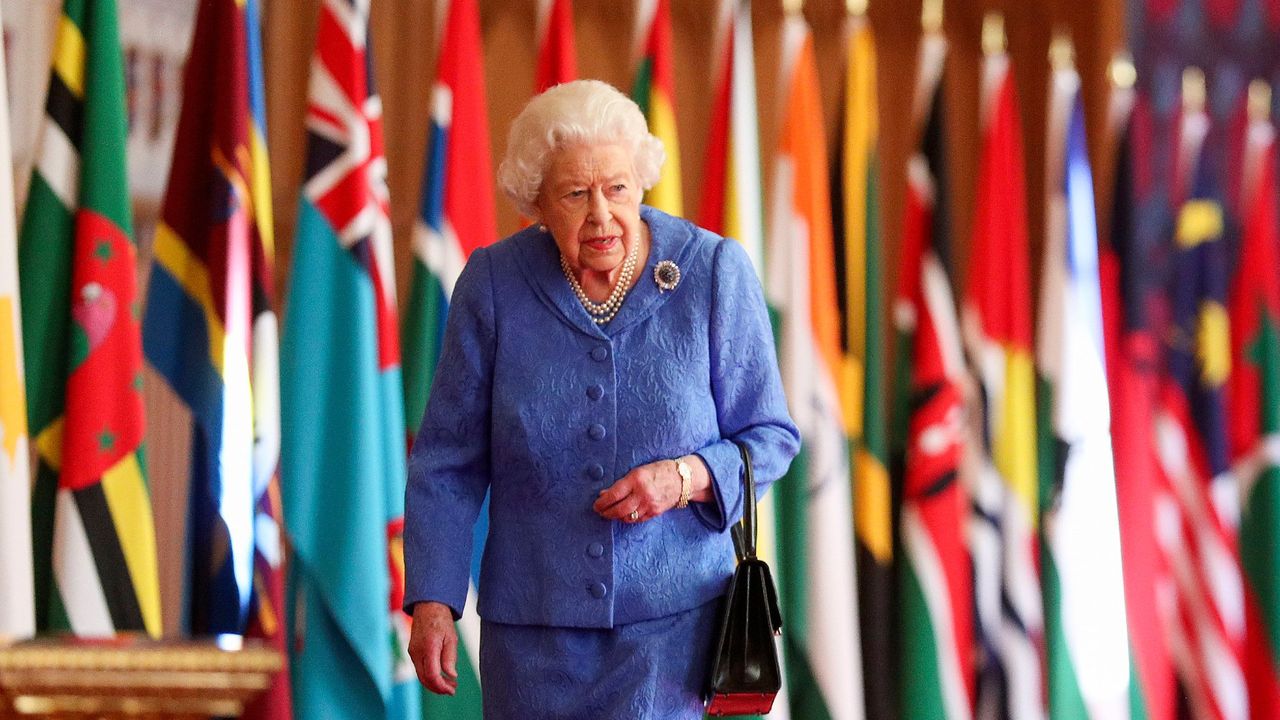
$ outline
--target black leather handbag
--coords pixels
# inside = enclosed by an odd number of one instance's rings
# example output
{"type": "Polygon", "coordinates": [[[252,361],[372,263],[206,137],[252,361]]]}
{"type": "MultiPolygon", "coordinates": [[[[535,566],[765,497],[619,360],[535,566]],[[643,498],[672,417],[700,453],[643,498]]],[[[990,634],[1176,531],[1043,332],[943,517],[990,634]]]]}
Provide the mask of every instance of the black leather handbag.
{"type": "Polygon", "coordinates": [[[730,529],[739,561],[720,610],[718,630],[712,652],[707,701],[707,714],[717,716],[770,712],[782,680],[775,637],[780,634],[782,624],[776,591],[768,565],[756,556],[757,533],[755,488],[750,454],[745,445],[737,442],[744,464],[744,506],[742,522],[730,529]]]}

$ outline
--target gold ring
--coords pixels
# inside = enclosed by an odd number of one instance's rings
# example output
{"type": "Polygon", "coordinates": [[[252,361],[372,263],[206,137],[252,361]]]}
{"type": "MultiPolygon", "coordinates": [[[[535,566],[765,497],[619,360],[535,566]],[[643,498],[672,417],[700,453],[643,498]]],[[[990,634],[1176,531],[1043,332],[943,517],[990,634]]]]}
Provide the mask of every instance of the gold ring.
{"type": "Polygon", "coordinates": [[[638,520],[639,516],[638,510],[633,510],[629,515],[630,520],[634,522],[638,520]]]}

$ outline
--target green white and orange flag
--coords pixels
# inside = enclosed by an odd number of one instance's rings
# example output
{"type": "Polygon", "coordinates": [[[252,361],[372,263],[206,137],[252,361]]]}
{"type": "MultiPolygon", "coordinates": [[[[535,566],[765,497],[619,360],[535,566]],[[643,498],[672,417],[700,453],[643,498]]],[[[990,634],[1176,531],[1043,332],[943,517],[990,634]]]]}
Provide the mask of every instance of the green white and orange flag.
{"type": "Polygon", "coordinates": [[[1241,481],[1243,502],[1239,544],[1245,577],[1245,672],[1248,685],[1250,717],[1258,719],[1280,715],[1280,579],[1280,271],[1280,215],[1277,211],[1276,133],[1270,118],[1270,102],[1255,103],[1246,138],[1241,258],[1230,295],[1232,360],[1229,382],[1231,455],[1241,481]]]}
{"type": "Polygon", "coordinates": [[[673,73],[673,61],[674,49],[668,0],[640,0],[637,4],[636,34],[637,42],[637,60],[631,96],[644,112],[651,133],[662,141],[667,156],[659,180],[645,195],[646,203],[672,215],[683,216],[681,169],[675,109],[675,89],[673,73]]]}
{"type": "Polygon", "coordinates": [[[783,112],[773,187],[771,219],[767,242],[766,295],[779,317],[780,366],[792,413],[805,446],[776,490],[782,575],[782,600],[788,625],[786,658],[792,715],[798,717],[862,718],[863,714],[847,432],[840,406],[840,326],[828,184],[829,171],[812,36],[804,20],[793,12],[783,24],[783,112]]]}
{"type": "Polygon", "coordinates": [[[8,100],[5,78],[4,54],[0,51],[0,578],[4,579],[0,586],[0,641],[30,637],[34,632],[34,597],[31,553],[29,442],[23,368],[23,351],[17,265],[17,251],[12,176],[7,170],[11,162],[9,141],[8,100]]]}
{"type": "Polygon", "coordinates": [[[840,308],[842,316],[842,411],[852,444],[854,519],[862,655],[887,661],[863,664],[867,714],[874,718],[893,717],[895,701],[892,656],[894,645],[892,624],[886,621],[893,614],[893,536],[891,491],[888,472],[881,320],[883,309],[880,225],[877,180],[879,161],[875,39],[865,16],[855,14],[848,19],[839,142],[832,183],[840,308]]]}
{"type": "Polygon", "coordinates": [[[47,103],[19,244],[19,277],[41,279],[23,283],[21,296],[29,425],[39,454],[33,502],[37,629],[68,629],[79,635],[108,635],[125,630],[159,635],[161,624],[154,527],[143,462],[144,413],[139,304],[136,277],[137,253],[133,238],[125,159],[126,120],[124,75],[115,0],[66,0],[58,27],[47,103]]]}
{"type": "Polygon", "coordinates": [[[723,236],[735,238],[744,245],[760,277],[764,277],[764,243],[762,194],[752,26],[749,6],[739,0],[720,0],[713,56],[715,86],[710,128],[698,216],[698,224],[723,236]]]}
{"type": "Polygon", "coordinates": [[[982,653],[978,673],[978,707],[1007,705],[1013,718],[1044,717],[1042,672],[1043,622],[1038,563],[1038,504],[1035,385],[1032,349],[1033,326],[1030,258],[1020,118],[1008,54],[1000,50],[985,57],[982,102],[984,121],[972,247],[963,322],[968,353],[983,392],[981,469],[970,492],[974,510],[971,544],[975,581],[975,609],[982,653]]]}
{"type": "Polygon", "coordinates": [[[1041,559],[1044,599],[1048,713],[1053,719],[1130,718],[1130,662],[1107,378],[1097,224],[1078,73],[1065,63],[1052,74],[1048,118],[1046,173],[1046,231],[1036,346],[1040,397],[1040,506],[1043,512],[1041,559]]]}

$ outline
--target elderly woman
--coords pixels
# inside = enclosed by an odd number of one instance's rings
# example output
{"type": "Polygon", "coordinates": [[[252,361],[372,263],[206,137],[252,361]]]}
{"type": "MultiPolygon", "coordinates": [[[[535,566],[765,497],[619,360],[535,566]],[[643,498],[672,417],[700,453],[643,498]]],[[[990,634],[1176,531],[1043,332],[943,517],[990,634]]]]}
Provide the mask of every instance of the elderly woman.
{"type": "Polygon", "coordinates": [[[729,528],[743,512],[742,464],[735,440],[749,446],[760,490],[784,473],[798,449],[798,433],[787,413],[763,294],[748,257],[738,244],[641,204],[642,193],[656,182],[665,155],[635,103],[604,82],[578,81],[553,87],[532,100],[513,123],[499,184],[534,225],[471,256],[454,289],[441,357],[410,463],[405,531],[406,609],[414,618],[409,650],[424,686],[447,695],[456,691],[456,621],[462,614],[470,582],[473,527],[488,491],[490,523],[479,576],[480,668],[486,718],[699,718],[718,604],[735,565],[729,528]]]}

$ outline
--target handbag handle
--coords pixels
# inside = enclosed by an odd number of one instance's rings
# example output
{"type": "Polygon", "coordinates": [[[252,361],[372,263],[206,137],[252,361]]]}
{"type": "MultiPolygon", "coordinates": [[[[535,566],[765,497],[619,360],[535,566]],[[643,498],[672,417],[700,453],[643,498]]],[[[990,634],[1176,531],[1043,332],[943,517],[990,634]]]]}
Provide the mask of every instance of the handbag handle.
{"type": "Polygon", "coordinates": [[[755,487],[751,455],[745,443],[734,439],[743,461],[743,480],[744,488],[742,521],[731,529],[735,547],[740,560],[755,559],[757,550],[757,521],[755,487]]]}

